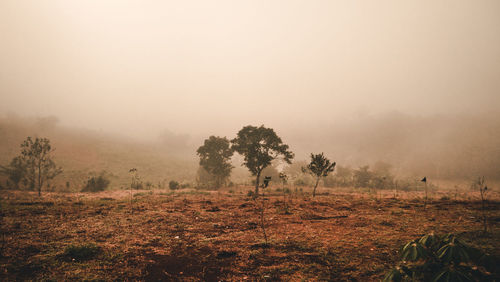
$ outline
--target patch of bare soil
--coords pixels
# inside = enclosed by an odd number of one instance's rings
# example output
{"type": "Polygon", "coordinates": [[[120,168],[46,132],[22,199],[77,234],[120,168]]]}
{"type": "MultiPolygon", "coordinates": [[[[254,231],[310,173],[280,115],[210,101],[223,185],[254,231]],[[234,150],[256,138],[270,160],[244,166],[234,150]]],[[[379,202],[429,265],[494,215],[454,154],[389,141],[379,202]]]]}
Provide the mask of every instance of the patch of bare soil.
{"type": "Polygon", "coordinates": [[[266,200],[246,198],[243,194],[208,193],[171,194],[158,191],[130,194],[124,191],[94,194],[47,194],[40,198],[25,192],[4,191],[1,199],[0,280],[118,280],[173,281],[301,281],[376,281],[382,279],[384,275],[399,259],[398,249],[406,242],[427,233],[455,233],[468,242],[491,254],[500,255],[500,230],[498,225],[500,202],[491,200],[488,204],[489,234],[482,235],[480,201],[433,200],[424,207],[423,200],[416,198],[395,199],[391,198],[374,199],[361,195],[336,193],[318,196],[314,199],[301,195],[287,196],[285,202],[282,195],[267,195],[266,200]],[[260,216],[264,205],[264,227],[269,240],[265,243],[260,216]],[[72,256],[86,258],[73,260],[72,256]]]}

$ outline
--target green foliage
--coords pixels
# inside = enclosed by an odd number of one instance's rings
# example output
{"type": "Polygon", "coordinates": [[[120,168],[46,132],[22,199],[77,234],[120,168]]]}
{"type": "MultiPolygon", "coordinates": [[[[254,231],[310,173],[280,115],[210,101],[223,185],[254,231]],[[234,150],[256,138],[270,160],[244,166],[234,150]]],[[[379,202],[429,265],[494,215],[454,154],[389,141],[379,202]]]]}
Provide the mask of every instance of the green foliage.
{"type": "Polygon", "coordinates": [[[101,172],[99,176],[93,176],[88,179],[86,184],[84,188],[83,187],[82,192],[96,192],[103,191],[107,188],[110,183],[110,180],[106,177],[105,172],[101,172]]]}
{"type": "Polygon", "coordinates": [[[398,282],[402,281],[403,276],[401,271],[399,267],[398,267],[389,271],[386,275],[383,281],[391,281],[398,282]]]}
{"type": "Polygon", "coordinates": [[[230,163],[230,160],[233,154],[233,150],[231,149],[229,140],[226,138],[211,136],[205,140],[203,145],[198,148],[197,153],[200,158],[200,165],[213,179],[212,181],[215,188],[219,188],[226,182],[230,175],[233,167],[230,163]]]}
{"type": "Polygon", "coordinates": [[[169,189],[174,190],[176,190],[180,188],[180,186],[179,182],[175,181],[176,180],[171,180],[169,183],[169,189]]]}
{"type": "Polygon", "coordinates": [[[273,129],[262,126],[258,127],[252,126],[245,126],[238,132],[237,137],[231,140],[233,150],[244,156],[244,161],[243,163],[256,178],[255,189],[256,194],[258,194],[259,182],[260,176],[264,168],[270,165],[272,161],[280,157],[287,163],[290,164],[294,156],[294,154],[289,150],[289,146],[283,143],[280,137],[279,138],[273,129]]]}
{"type": "Polygon", "coordinates": [[[336,163],[335,162],[331,163],[329,159],[325,157],[323,153],[315,155],[311,153],[311,160],[307,167],[303,167],[302,169],[304,173],[307,172],[316,177],[316,182],[313,191],[313,198],[316,194],[316,189],[318,185],[320,178],[328,176],[329,173],[334,171],[336,163]]]}
{"type": "Polygon", "coordinates": [[[383,281],[473,281],[486,279],[489,275],[481,264],[487,256],[479,250],[471,247],[460,240],[454,234],[448,234],[444,236],[439,236],[432,234],[428,234],[416,240],[411,241],[404,245],[401,251],[401,261],[399,265],[387,273],[383,281]]]}
{"type": "Polygon", "coordinates": [[[403,260],[410,261],[416,261],[420,259],[425,258],[428,256],[426,249],[418,242],[414,241],[412,241],[408,243],[403,247],[403,251],[401,257],[403,260]]]}

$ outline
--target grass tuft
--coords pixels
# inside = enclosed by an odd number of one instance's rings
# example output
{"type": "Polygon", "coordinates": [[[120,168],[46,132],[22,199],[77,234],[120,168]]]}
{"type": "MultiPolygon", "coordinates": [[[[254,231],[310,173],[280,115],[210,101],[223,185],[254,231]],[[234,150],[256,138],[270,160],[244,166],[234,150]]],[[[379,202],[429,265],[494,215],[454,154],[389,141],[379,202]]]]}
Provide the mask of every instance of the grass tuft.
{"type": "Polygon", "coordinates": [[[66,261],[73,261],[80,262],[90,260],[94,258],[101,253],[101,248],[93,243],[89,243],[81,245],[69,245],[61,256],[62,259],[66,261]]]}

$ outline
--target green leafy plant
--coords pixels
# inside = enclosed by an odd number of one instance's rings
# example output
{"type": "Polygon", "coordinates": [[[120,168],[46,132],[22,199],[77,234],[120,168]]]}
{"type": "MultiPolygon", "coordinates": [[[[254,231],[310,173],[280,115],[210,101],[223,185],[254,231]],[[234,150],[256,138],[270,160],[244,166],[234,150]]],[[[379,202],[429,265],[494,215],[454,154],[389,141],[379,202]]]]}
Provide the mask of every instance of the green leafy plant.
{"type": "Polygon", "coordinates": [[[481,251],[466,244],[452,234],[441,236],[435,235],[431,233],[420,238],[409,242],[402,247],[401,254],[401,263],[387,273],[383,282],[396,281],[474,281],[487,279],[489,274],[481,264],[488,256],[481,251]]]}

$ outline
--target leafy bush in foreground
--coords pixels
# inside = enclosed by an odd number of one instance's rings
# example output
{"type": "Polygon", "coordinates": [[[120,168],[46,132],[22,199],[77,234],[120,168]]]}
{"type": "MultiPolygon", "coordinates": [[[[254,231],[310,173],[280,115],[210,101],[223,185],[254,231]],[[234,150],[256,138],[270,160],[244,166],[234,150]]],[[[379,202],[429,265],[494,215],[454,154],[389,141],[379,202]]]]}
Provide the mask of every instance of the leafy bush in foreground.
{"type": "Polygon", "coordinates": [[[383,281],[478,281],[476,280],[485,281],[493,280],[492,275],[487,271],[494,271],[489,266],[488,262],[493,258],[485,254],[481,251],[466,244],[460,240],[453,234],[448,234],[444,236],[439,236],[432,234],[428,234],[418,239],[409,242],[402,248],[401,255],[402,260],[399,265],[387,273],[383,281]]]}

